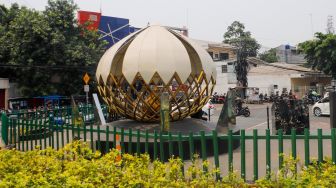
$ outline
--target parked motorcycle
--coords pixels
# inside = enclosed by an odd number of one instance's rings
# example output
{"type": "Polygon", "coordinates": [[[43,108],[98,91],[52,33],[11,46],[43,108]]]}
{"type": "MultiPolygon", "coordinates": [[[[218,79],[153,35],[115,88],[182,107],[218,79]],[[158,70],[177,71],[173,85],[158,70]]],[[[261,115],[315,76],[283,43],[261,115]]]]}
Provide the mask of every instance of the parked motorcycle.
{"type": "Polygon", "coordinates": [[[239,116],[242,115],[246,117],[249,117],[250,115],[250,111],[248,107],[246,106],[247,107],[242,107],[239,111],[238,107],[235,111],[235,116],[239,116]]]}

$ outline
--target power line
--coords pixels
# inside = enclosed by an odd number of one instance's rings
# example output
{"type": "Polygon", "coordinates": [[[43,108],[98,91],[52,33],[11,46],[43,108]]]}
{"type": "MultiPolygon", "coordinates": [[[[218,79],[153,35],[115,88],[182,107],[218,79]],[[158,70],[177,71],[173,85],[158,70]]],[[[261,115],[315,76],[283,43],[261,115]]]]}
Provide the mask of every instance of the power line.
{"type": "Polygon", "coordinates": [[[4,64],[0,64],[0,67],[17,68],[28,68],[45,69],[62,70],[67,69],[71,69],[84,70],[93,69],[96,67],[94,66],[72,66],[66,65],[68,66],[50,65],[20,65],[4,64]]]}

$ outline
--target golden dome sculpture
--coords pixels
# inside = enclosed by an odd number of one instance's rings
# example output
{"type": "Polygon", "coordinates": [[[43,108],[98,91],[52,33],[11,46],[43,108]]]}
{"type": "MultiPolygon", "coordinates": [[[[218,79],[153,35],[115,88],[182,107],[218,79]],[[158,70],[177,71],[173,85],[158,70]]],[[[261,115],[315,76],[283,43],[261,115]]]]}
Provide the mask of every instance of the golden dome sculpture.
{"type": "Polygon", "coordinates": [[[170,100],[170,117],[171,121],[180,120],[200,110],[207,102],[213,91],[216,80],[216,69],[211,57],[203,48],[190,39],[165,27],[157,25],[152,25],[131,34],[124,38],[107,50],[100,60],[97,68],[96,75],[99,92],[104,101],[108,105],[111,112],[115,112],[127,118],[144,122],[156,122],[160,121],[160,97],[163,92],[168,92],[170,100]]]}

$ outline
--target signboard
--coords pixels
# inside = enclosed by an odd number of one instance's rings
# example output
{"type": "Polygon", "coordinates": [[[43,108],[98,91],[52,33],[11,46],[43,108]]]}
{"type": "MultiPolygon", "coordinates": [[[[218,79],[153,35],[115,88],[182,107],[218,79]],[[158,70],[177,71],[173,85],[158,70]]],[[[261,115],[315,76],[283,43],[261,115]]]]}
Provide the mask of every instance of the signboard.
{"type": "Polygon", "coordinates": [[[89,85],[84,85],[84,92],[89,92],[89,85]]]}
{"type": "Polygon", "coordinates": [[[85,27],[90,30],[98,30],[100,22],[101,17],[101,13],[96,12],[82,11],[78,11],[78,21],[80,25],[89,24],[85,27]]]}
{"type": "Polygon", "coordinates": [[[89,84],[90,79],[89,75],[86,73],[85,74],[83,77],[83,80],[87,86],[88,82],[89,84]]]}

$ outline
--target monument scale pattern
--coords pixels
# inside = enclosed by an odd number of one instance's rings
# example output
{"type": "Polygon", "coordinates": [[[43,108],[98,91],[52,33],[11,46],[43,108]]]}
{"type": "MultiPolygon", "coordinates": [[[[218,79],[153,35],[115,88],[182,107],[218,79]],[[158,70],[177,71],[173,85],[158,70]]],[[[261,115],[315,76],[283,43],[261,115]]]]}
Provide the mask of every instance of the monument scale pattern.
{"type": "Polygon", "coordinates": [[[171,121],[180,120],[200,110],[207,102],[213,91],[214,86],[216,82],[216,69],[211,57],[203,48],[190,39],[165,27],[158,25],[152,25],[131,34],[124,38],[107,50],[100,60],[97,68],[96,75],[98,83],[98,90],[104,101],[108,105],[111,112],[115,112],[127,118],[143,122],[160,122],[160,97],[163,92],[169,93],[170,109],[170,117],[171,121]]]}

